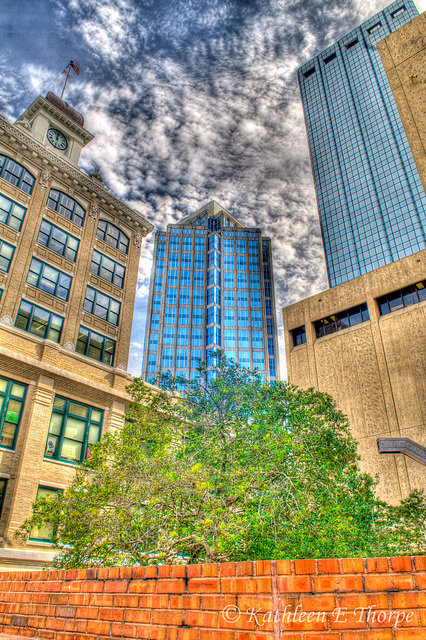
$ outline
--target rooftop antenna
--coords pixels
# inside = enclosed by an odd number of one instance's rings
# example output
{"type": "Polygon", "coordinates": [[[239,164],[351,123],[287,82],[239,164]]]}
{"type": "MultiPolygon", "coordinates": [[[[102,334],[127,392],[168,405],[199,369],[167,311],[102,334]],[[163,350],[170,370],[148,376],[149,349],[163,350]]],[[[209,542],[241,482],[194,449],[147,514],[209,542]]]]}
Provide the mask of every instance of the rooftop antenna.
{"type": "Polygon", "coordinates": [[[78,62],[76,61],[71,60],[62,73],[66,75],[66,77],[63,89],[61,95],[61,99],[63,99],[64,94],[67,83],[70,77],[71,71],[72,68],[78,77],[79,73],[80,75],[80,66],[78,62]]]}

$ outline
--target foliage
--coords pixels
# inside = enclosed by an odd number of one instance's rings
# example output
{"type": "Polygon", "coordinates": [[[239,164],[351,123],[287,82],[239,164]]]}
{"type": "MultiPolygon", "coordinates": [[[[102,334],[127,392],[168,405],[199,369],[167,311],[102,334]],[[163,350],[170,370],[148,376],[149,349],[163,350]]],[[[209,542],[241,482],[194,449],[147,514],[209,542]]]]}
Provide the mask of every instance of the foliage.
{"type": "Polygon", "coordinates": [[[71,487],[54,498],[42,498],[35,504],[33,515],[21,526],[21,536],[29,536],[32,526],[50,525],[58,553],[57,567],[107,565],[227,561],[311,557],[350,557],[423,553],[426,549],[426,499],[417,491],[396,508],[375,498],[376,480],[358,469],[357,443],[350,433],[348,422],[329,395],[312,390],[301,390],[286,382],[262,384],[259,376],[225,359],[222,352],[216,352],[215,378],[206,384],[206,364],[199,365],[199,379],[191,382],[183,398],[176,393],[176,381],[166,375],[161,381],[164,390],[157,392],[137,378],[128,388],[133,400],[127,413],[128,421],[123,430],[105,435],[79,470],[71,487]]]}

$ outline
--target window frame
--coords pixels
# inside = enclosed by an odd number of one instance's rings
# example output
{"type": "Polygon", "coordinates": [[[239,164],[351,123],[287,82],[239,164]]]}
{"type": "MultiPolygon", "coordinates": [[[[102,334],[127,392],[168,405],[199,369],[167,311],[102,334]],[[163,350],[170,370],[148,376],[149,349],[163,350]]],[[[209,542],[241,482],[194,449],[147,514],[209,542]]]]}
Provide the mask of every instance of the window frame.
{"type": "Polygon", "coordinates": [[[28,390],[28,385],[16,380],[4,376],[0,376],[0,380],[6,380],[6,392],[0,391],[0,397],[5,399],[1,406],[0,415],[0,448],[5,449],[10,451],[15,449],[17,439],[24,409],[28,390]],[[16,425],[13,437],[12,443],[10,446],[2,444],[4,424],[5,424],[8,411],[7,410],[11,399],[22,403],[21,404],[19,414],[15,423],[9,420],[8,423],[16,425]],[[11,393],[14,384],[18,384],[24,388],[23,395],[20,397],[11,393]]]}
{"type": "Polygon", "coordinates": [[[46,207],[58,213],[58,214],[71,221],[79,227],[83,227],[86,216],[86,211],[82,205],[77,201],[66,193],[57,189],[50,189],[46,202],[46,207]],[[70,209],[61,203],[65,197],[73,202],[73,207],[70,209]],[[58,198],[57,203],[51,196],[52,192],[58,193],[58,198]],[[83,215],[78,215],[76,212],[78,206],[83,211],[83,215]],[[70,216],[64,214],[63,210],[70,211],[70,216]],[[54,206],[50,205],[50,201],[54,202],[54,206]]]}
{"type": "Polygon", "coordinates": [[[15,253],[15,249],[16,247],[0,239],[0,260],[5,259],[3,260],[8,260],[8,262],[7,269],[2,269],[1,265],[0,267],[0,271],[4,272],[5,273],[9,273],[10,267],[15,253]],[[11,258],[8,258],[2,255],[3,246],[5,246],[12,250],[10,257],[11,258]]]}
{"type": "Polygon", "coordinates": [[[76,345],[76,353],[80,353],[79,354],[106,365],[112,367],[114,366],[114,362],[117,344],[117,341],[112,339],[108,336],[105,336],[97,332],[80,325],[76,345]],[[95,358],[87,353],[90,351],[92,334],[93,334],[99,338],[102,338],[101,358],[95,358]],[[110,341],[114,347],[111,355],[111,362],[105,362],[104,359],[106,351],[106,341],[110,341]],[[80,339],[80,334],[83,332],[87,332],[87,343],[80,339]],[[79,351],[78,348],[79,343],[86,344],[84,351],[79,351]]]}
{"type": "MultiPolygon", "coordinates": [[[[109,283],[119,288],[124,289],[124,282],[126,274],[126,266],[116,261],[94,248],[93,250],[91,262],[90,267],[90,272],[109,283]],[[101,268],[105,271],[110,272],[102,263],[107,260],[112,262],[114,266],[112,272],[111,279],[106,278],[100,274],[101,268]],[[119,277],[116,273],[117,267],[123,268],[123,275],[119,277]],[[99,264],[94,261],[95,254],[97,254],[100,256],[100,260],[99,264]],[[98,265],[97,271],[92,268],[92,265],[98,265]],[[122,282],[121,284],[117,284],[116,279],[122,282]]],[[[158,279],[162,276],[157,276],[158,279]]]]}
{"type": "Polygon", "coordinates": [[[22,165],[12,158],[0,152],[0,177],[16,188],[31,196],[34,186],[36,177],[22,165]],[[6,176],[5,178],[6,172],[12,176],[16,175],[8,171],[7,166],[11,162],[20,167],[21,171],[19,177],[15,176],[18,179],[16,184],[10,180],[6,176]],[[32,184],[26,181],[27,175],[32,179],[32,184]],[[27,185],[29,189],[22,188],[22,185],[27,185]]]}
{"type": "Polygon", "coordinates": [[[16,317],[14,326],[21,330],[25,331],[42,339],[46,339],[59,344],[62,334],[64,318],[61,316],[53,312],[28,301],[29,300],[21,299],[20,305],[16,317]],[[33,322],[34,316],[36,310],[44,312],[48,314],[49,318],[46,325],[46,335],[42,336],[30,330],[33,322]],[[23,303],[31,307],[30,313],[27,319],[27,328],[24,328],[18,325],[18,320],[20,313],[23,303]],[[61,321],[57,340],[53,340],[49,335],[51,330],[52,320],[54,317],[61,321]]]}
{"type": "Polygon", "coordinates": [[[41,245],[46,247],[52,251],[64,257],[74,263],[76,262],[78,252],[80,243],[80,239],[76,237],[59,227],[55,225],[49,221],[43,218],[40,224],[36,242],[41,245]],[[66,243],[62,246],[64,246],[64,250],[62,253],[51,246],[52,235],[55,229],[61,232],[66,235],[66,243]],[[74,258],[70,258],[66,253],[67,249],[68,250],[74,251],[68,247],[68,241],[71,239],[77,241],[77,248],[75,249],[75,253],[74,258]],[[42,231],[42,227],[43,223],[50,225],[51,229],[48,234],[42,231]],[[45,245],[40,239],[40,234],[42,233],[48,237],[47,243],[45,245]]]}
{"type": "Polygon", "coordinates": [[[128,236],[115,225],[111,223],[104,219],[99,219],[96,232],[96,237],[110,246],[116,249],[122,253],[128,255],[130,240],[129,236],[128,236]],[[114,239],[108,232],[109,228],[117,230],[119,234],[115,244],[113,241],[109,241],[108,238],[114,239]],[[100,229],[101,223],[105,224],[105,230],[100,229]],[[119,248],[122,243],[125,247],[125,249],[119,248]],[[122,236],[125,240],[123,242],[122,236]],[[101,235],[98,234],[99,231],[101,235]]]}
{"type": "Polygon", "coordinates": [[[121,309],[121,301],[117,300],[103,292],[99,291],[90,285],[87,285],[86,288],[85,297],[83,303],[83,311],[92,315],[114,326],[119,326],[121,309]],[[103,296],[108,299],[108,306],[106,309],[107,313],[105,318],[95,312],[96,306],[105,308],[97,302],[98,296],[103,296]],[[94,297],[92,302],[87,297],[88,289],[94,292],[94,297]],[[111,311],[111,303],[116,303],[118,306],[118,312],[111,311]],[[87,301],[91,303],[91,308],[90,310],[85,307],[87,301]],[[116,315],[116,321],[114,321],[110,318],[110,314],[116,315]]]}
{"type": "MultiPolygon", "coordinates": [[[[3,221],[0,220],[1,223],[7,226],[17,232],[20,232],[27,212],[27,207],[25,207],[11,198],[7,196],[3,193],[0,193],[0,198],[3,198],[8,201],[11,205],[9,212],[8,211],[6,215],[6,219],[3,221]],[[13,212],[16,206],[22,209],[24,213],[23,214],[22,218],[13,215],[13,212]],[[14,218],[19,221],[19,226],[17,227],[10,225],[10,218],[14,218]]],[[[0,209],[0,211],[6,212],[4,209],[0,209]]]]}
{"type": "Polygon", "coordinates": [[[50,295],[66,302],[68,301],[73,281],[73,277],[70,275],[65,273],[53,266],[34,257],[32,257],[26,279],[26,283],[39,289],[50,295]],[[59,274],[57,281],[54,288],[54,293],[39,286],[43,278],[47,281],[53,282],[43,275],[46,268],[51,269],[59,274]],[[34,271],[30,269],[35,261],[41,264],[41,269],[38,274],[34,271]],[[33,274],[37,275],[37,283],[29,282],[28,280],[30,272],[33,274]],[[67,289],[62,283],[62,277],[69,279],[69,288],[67,289]],[[59,296],[58,291],[63,288],[67,293],[66,297],[59,296]]]}

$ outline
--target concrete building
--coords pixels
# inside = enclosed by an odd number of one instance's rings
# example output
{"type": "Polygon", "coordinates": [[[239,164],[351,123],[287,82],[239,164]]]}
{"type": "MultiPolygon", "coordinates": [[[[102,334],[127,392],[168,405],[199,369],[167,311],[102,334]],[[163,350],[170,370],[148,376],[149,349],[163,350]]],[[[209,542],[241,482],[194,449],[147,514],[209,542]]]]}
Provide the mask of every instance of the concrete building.
{"type": "Polygon", "coordinates": [[[196,368],[202,360],[209,366],[214,365],[209,352],[219,348],[224,349],[226,356],[248,368],[257,368],[266,379],[274,381],[279,378],[278,346],[271,248],[270,238],[262,237],[259,229],[245,227],[219,204],[213,201],[176,224],[167,226],[167,232],[156,232],[147,319],[142,379],[153,380],[157,372],[169,371],[174,375],[184,376],[189,380],[197,375],[196,368]]]}
{"type": "MultiPolygon", "coordinates": [[[[402,123],[397,96],[392,91],[395,87],[395,72],[390,84],[379,51],[378,43],[417,16],[418,12],[412,0],[397,0],[299,68],[299,79],[329,281],[330,286],[334,286],[426,248],[426,199],[407,132],[402,123]]],[[[391,41],[394,48],[398,46],[397,39],[391,41]]],[[[392,60],[387,56],[386,65],[392,60]]]]}
{"type": "MultiPolygon", "coordinates": [[[[426,446],[426,414],[424,402],[426,391],[426,252],[422,250],[283,309],[284,331],[288,373],[291,381],[303,387],[313,386],[332,395],[343,412],[348,415],[353,433],[360,444],[361,466],[369,472],[380,476],[379,494],[387,500],[396,504],[414,489],[426,489],[426,469],[406,448],[405,455],[379,455],[378,439],[389,438],[409,439],[421,447],[426,446]]],[[[421,182],[426,186],[426,120],[425,103],[426,59],[426,14],[418,16],[377,44],[377,48],[382,60],[421,182]]],[[[384,12],[395,11],[396,3],[384,12]]]]}
{"type": "Polygon", "coordinates": [[[33,531],[27,545],[12,537],[24,519],[30,515],[33,502],[39,494],[48,494],[64,488],[73,480],[76,465],[90,454],[90,448],[106,430],[123,426],[126,403],[130,400],[124,388],[132,379],[126,371],[130,341],[141,241],[154,227],[143,216],[110,194],[97,171],[89,176],[78,167],[81,150],[93,137],[84,127],[83,117],[51,92],[46,98],[38,97],[13,125],[0,115],[0,481],[1,503],[0,534],[0,566],[40,567],[51,558],[48,531],[33,531]]]}

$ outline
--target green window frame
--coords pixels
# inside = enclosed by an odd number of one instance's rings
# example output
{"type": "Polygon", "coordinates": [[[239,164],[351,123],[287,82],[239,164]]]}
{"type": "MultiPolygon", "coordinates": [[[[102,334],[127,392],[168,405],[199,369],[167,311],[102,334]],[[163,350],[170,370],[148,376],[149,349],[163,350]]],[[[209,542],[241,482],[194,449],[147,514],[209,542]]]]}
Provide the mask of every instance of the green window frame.
{"type": "Polygon", "coordinates": [[[120,288],[123,288],[125,273],[125,267],[99,252],[94,249],[90,267],[90,271],[96,275],[120,288]]]}
{"type": "Polygon", "coordinates": [[[22,299],[20,305],[15,323],[16,327],[44,339],[48,339],[58,343],[60,341],[63,324],[63,318],[53,313],[28,302],[22,299]]]}
{"type": "Polygon", "coordinates": [[[89,330],[84,327],[80,326],[76,347],[77,352],[108,365],[113,366],[116,344],[114,340],[89,330]]]}
{"type": "Polygon", "coordinates": [[[121,304],[120,302],[89,286],[86,289],[85,299],[83,305],[83,310],[118,327],[121,304]]]}
{"type": "Polygon", "coordinates": [[[20,190],[30,195],[31,195],[35,181],[35,177],[23,166],[11,158],[0,153],[0,177],[8,182],[20,190]]]}
{"type": "Polygon", "coordinates": [[[0,447],[14,450],[24,407],[28,386],[14,380],[4,377],[0,377],[0,447]]]}
{"type": "Polygon", "coordinates": [[[79,239],[69,234],[60,228],[43,219],[41,223],[37,239],[37,242],[73,262],[75,262],[79,246],[79,239]]]}
{"type": "Polygon", "coordinates": [[[12,259],[14,254],[15,248],[4,241],[0,240],[0,270],[8,273],[12,259]]]}
{"type": "Polygon", "coordinates": [[[7,488],[8,480],[4,478],[0,478],[0,518],[2,513],[7,488]]]}
{"type": "Polygon", "coordinates": [[[53,406],[44,456],[47,459],[61,461],[73,464],[79,464],[90,457],[90,448],[100,440],[102,429],[104,411],[94,407],[60,396],[56,395],[53,406]]]}
{"type": "Polygon", "coordinates": [[[50,294],[51,295],[66,301],[68,300],[70,288],[72,283],[72,277],[56,269],[45,263],[33,258],[31,262],[26,281],[27,283],[36,287],[50,294]]]}
{"type": "Polygon", "coordinates": [[[82,228],[86,212],[84,208],[76,201],[65,193],[55,189],[51,189],[47,201],[46,206],[51,209],[57,212],[61,215],[70,220],[82,228]]]}
{"type": "Polygon", "coordinates": [[[8,226],[17,231],[20,231],[27,209],[11,199],[0,193],[0,222],[8,226]]]}
{"type": "MultiPolygon", "coordinates": [[[[43,542],[50,543],[52,539],[53,535],[53,528],[49,525],[45,525],[40,529],[37,527],[33,527],[30,532],[29,541],[34,540],[39,542],[43,542]]],[[[62,489],[40,485],[39,485],[37,490],[36,501],[41,497],[49,498],[57,495],[62,493],[62,489]]]]}
{"type": "Polygon", "coordinates": [[[114,225],[104,220],[99,220],[96,235],[100,239],[121,252],[127,255],[129,246],[129,237],[114,225]]]}

